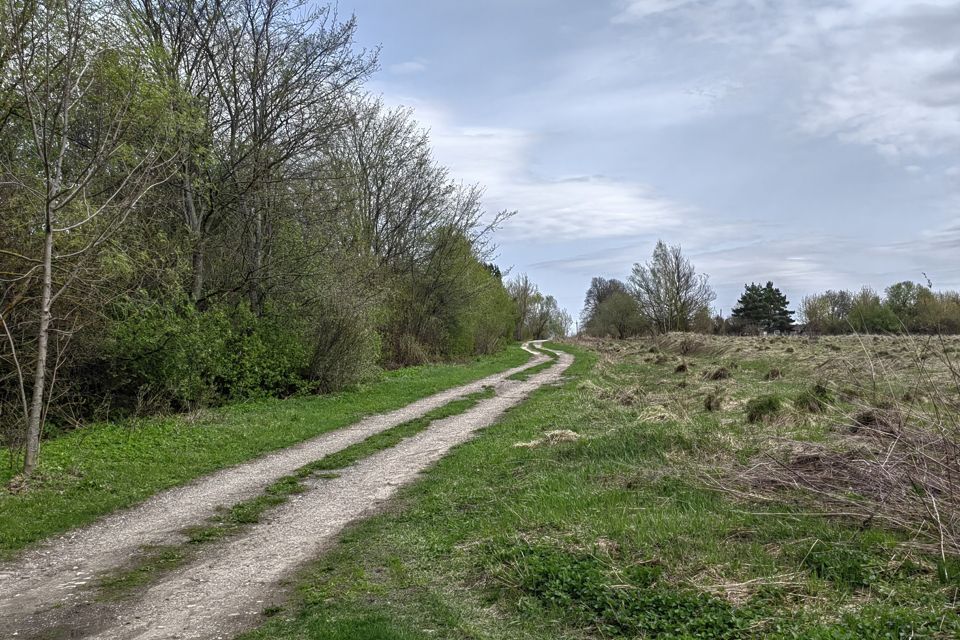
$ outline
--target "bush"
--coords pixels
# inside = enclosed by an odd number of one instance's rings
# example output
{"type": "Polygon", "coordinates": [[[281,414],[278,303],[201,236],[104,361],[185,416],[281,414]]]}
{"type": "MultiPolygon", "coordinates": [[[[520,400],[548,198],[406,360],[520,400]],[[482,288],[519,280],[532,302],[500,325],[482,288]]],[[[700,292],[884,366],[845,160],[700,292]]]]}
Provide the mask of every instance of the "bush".
{"type": "Polygon", "coordinates": [[[750,400],[747,404],[746,408],[748,421],[752,423],[763,421],[776,415],[780,412],[782,405],[782,401],[780,397],[776,395],[766,395],[750,400]]]}
{"type": "Polygon", "coordinates": [[[108,371],[105,381],[87,383],[103,385],[119,407],[131,410],[173,408],[182,409],[268,395],[290,394],[305,387],[309,367],[309,351],[298,322],[281,315],[258,318],[244,305],[233,308],[216,307],[201,312],[189,304],[167,304],[131,299],[117,303],[111,310],[113,319],[103,346],[102,369],[108,371]]]}
{"type": "Polygon", "coordinates": [[[309,369],[311,381],[319,391],[326,392],[338,391],[361,382],[376,372],[381,350],[380,336],[368,315],[358,311],[332,308],[321,313],[313,320],[311,329],[313,336],[309,369]]]}

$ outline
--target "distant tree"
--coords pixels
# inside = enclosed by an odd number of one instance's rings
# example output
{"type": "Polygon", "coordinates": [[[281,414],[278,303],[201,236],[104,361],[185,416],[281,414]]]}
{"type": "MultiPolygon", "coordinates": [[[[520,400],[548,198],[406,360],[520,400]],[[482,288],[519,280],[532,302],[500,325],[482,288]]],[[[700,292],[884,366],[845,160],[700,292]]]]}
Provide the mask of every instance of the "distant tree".
{"type": "Polygon", "coordinates": [[[898,319],[903,328],[910,330],[919,330],[921,311],[934,296],[928,287],[909,281],[902,281],[888,287],[885,292],[885,305],[898,319]]]}
{"type": "Polygon", "coordinates": [[[527,274],[521,274],[507,284],[507,290],[514,302],[515,314],[515,339],[520,342],[525,336],[525,330],[530,324],[533,306],[536,297],[540,295],[536,284],[531,281],[527,274]]]}
{"type": "Polygon", "coordinates": [[[753,283],[745,286],[745,290],[732,312],[732,316],[738,323],[756,328],[763,331],[787,331],[792,327],[794,312],[788,309],[789,302],[784,294],[770,282],[763,286],[753,283]]]}
{"type": "Polygon", "coordinates": [[[866,333],[886,333],[899,331],[901,325],[900,321],[889,306],[885,305],[879,295],[872,288],[864,287],[854,297],[848,319],[851,329],[857,332],[866,333]]]}
{"type": "Polygon", "coordinates": [[[568,314],[560,308],[558,302],[554,297],[537,292],[534,296],[532,302],[528,328],[528,334],[532,338],[538,340],[548,338],[553,336],[564,337],[571,321],[568,314]]]}
{"type": "Polygon", "coordinates": [[[640,313],[636,300],[627,293],[617,291],[606,297],[597,305],[588,321],[584,326],[586,334],[596,337],[612,337],[618,339],[626,339],[640,334],[649,326],[640,313]]]}
{"type": "Polygon", "coordinates": [[[692,263],[683,256],[680,245],[669,247],[662,241],[658,241],[651,260],[646,264],[635,264],[630,279],[633,294],[638,303],[641,315],[661,332],[690,330],[694,318],[704,309],[708,309],[716,296],[709,284],[707,274],[697,274],[692,263]]]}
{"type": "Polygon", "coordinates": [[[585,297],[583,310],[581,316],[581,320],[585,325],[588,324],[600,305],[609,298],[616,294],[629,294],[629,289],[626,284],[616,279],[607,279],[600,277],[594,277],[588,290],[585,297]]]}
{"type": "Polygon", "coordinates": [[[844,290],[829,290],[825,292],[805,297],[802,301],[800,314],[810,331],[818,333],[842,333],[850,331],[850,314],[853,307],[854,296],[851,292],[844,290]]]}

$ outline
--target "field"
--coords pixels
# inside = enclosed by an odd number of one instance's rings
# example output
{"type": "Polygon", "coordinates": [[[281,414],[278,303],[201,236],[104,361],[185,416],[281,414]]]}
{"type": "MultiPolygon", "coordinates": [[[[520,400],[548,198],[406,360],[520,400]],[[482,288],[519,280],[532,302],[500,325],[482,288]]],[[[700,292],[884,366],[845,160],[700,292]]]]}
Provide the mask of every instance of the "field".
{"type": "Polygon", "coordinates": [[[626,342],[584,342],[563,346],[578,356],[563,385],[543,389],[472,442],[457,449],[377,517],[354,526],[336,548],[297,578],[298,596],[249,638],[382,639],[461,638],[951,638],[960,635],[957,488],[960,392],[954,359],[960,350],[957,339],[876,337],[730,338],[667,336],[626,342]]]}

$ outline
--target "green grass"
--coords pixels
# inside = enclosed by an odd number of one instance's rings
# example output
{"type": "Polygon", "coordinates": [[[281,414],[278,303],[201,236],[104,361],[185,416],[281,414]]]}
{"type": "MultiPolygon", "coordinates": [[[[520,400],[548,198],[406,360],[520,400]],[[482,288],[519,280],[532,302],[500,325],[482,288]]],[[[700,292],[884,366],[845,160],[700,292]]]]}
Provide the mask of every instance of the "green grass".
{"type": "MultiPolygon", "coordinates": [[[[531,356],[515,345],[501,353],[462,364],[429,365],[386,373],[378,380],[351,391],[322,396],[266,401],[236,405],[194,416],[177,416],[88,426],[42,444],[40,471],[28,490],[16,494],[0,490],[0,557],[44,538],[91,522],[106,513],[135,504],[159,491],[356,422],[364,416],[396,409],[420,398],[523,364],[531,356]]],[[[17,471],[9,466],[0,470],[0,486],[6,485],[17,471]]],[[[5,451],[0,451],[0,461],[9,457],[5,451]]]]}
{"type": "Polygon", "coordinates": [[[800,420],[814,419],[808,411],[784,412],[763,425],[748,423],[747,401],[773,393],[789,399],[810,388],[810,376],[786,365],[784,380],[765,380],[772,360],[755,355],[690,358],[691,372],[678,376],[675,361],[656,364],[646,350],[599,364],[595,353],[567,347],[578,355],[563,386],[543,388],[493,426],[440,461],[420,482],[403,490],[390,511],[350,528],[335,548],[302,574],[293,603],[244,639],[485,638],[547,639],[578,638],[953,638],[960,632],[955,602],[960,584],[940,577],[935,557],[903,549],[901,533],[806,514],[792,506],[743,504],[703,485],[700,465],[750,457],[765,428],[818,437],[821,427],[800,420]],[[584,436],[578,441],[530,448],[514,447],[555,429],[569,429],[584,436]],[[722,410],[706,411],[704,393],[721,385],[730,399],[722,410]],[[724,362],[733,376],[720,382],[703,380],[702,374],[724,362]]]}

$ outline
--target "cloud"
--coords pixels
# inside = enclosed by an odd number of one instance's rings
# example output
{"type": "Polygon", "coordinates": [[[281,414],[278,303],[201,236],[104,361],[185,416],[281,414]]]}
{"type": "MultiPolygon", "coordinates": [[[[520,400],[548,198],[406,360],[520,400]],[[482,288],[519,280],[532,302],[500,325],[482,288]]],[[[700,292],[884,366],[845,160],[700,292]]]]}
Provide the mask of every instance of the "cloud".
{"type": "Polygon", "coordinates": [[[697,0],[625,0],[621,3],[621,10],[613,19],[613,23],[626,23],[640,21],[655,15],[667,13],[690,5],[697,4],[697,0]]]}
{"type": "Polygon", "coordinates": [[[632,236],[678,227],[691,212],[690,208],[658,194],[648,185],[601,176],[576,175],[568,176],[540,175],[531,168],[540,136],[532,132],[518,129],[464,126],[455,122],[449,113],[435,105],[412,99],[395,99],[387,101],[414,107],[416,118],[430,129],[432,146],[439,161],[449,168],[456,178],[468,183],[480,183],[486,190],[486,202],[491,210],[517,210],[517,214],[506,223],[500,235],[502,241],[537,238],[544,242],[632,236]]]}
{"type": "Polygon", "coordinates": [[[409,75],[421,73],[427,70],[427,66],[423,61],[413,60],[390,65],[388,69],[393,75],[409,75]]]}
{"type": "Polygon", "coordinates": [[[809,136],[835,138],[847,143],[870,146],[888,158],[912,164],[909,159],[940,156],[960,151],[960,49],[960,0],[776,0],[715,0],[708,2],[689,0],[627,1],[613,20],[646,29],[645,18],[670,12],[671,21],[652,35],[671,42],[702,43],[710,47],[722,46],[723,56],[740,57],[743,76],[754,81],[754,91],[762,91],[767,83],[775,84],[790,100],[778,106],[795,121],[797,130],[809,136]]]}

